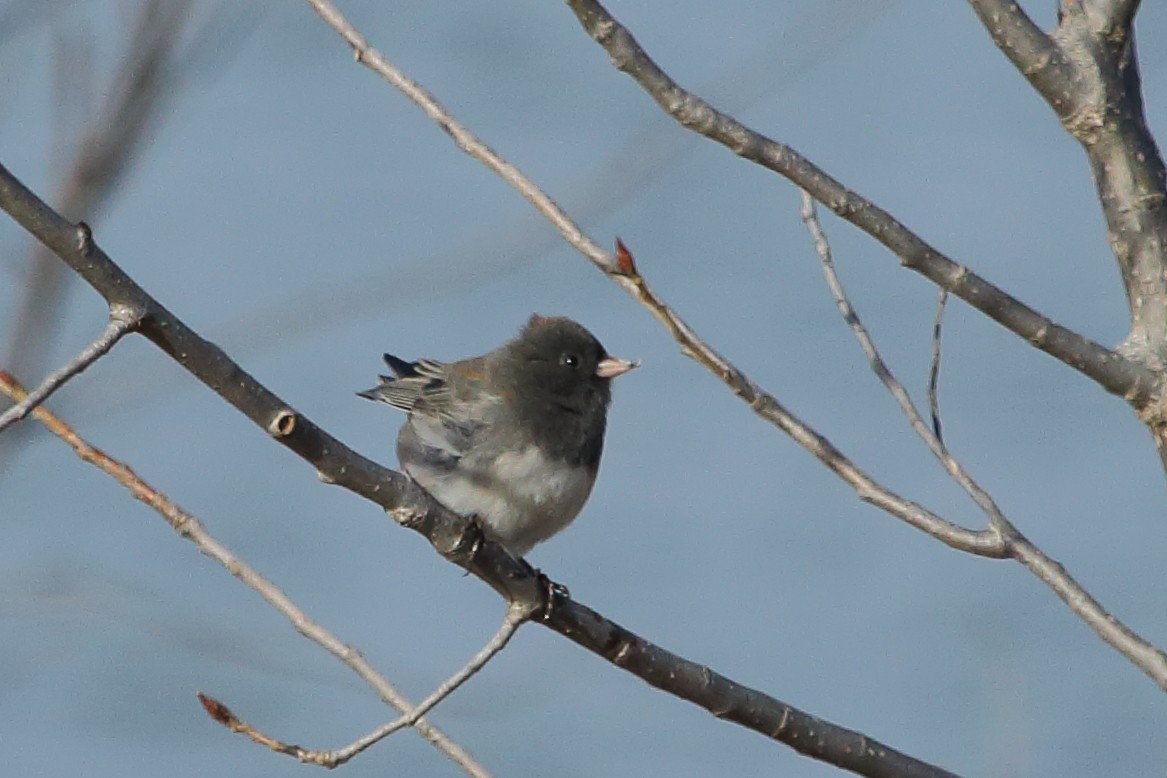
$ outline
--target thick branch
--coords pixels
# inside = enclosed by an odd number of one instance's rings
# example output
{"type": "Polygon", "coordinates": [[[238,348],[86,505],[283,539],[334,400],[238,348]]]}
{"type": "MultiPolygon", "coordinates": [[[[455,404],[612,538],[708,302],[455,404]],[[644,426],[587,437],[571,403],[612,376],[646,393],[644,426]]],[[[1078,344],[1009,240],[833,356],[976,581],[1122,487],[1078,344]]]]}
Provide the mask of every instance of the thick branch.
{"type": "Polygon", "coordinates": [[[423,533],[443,556],[488,583],[510,603],[528,603],[544,616],[540,622],[659,688],[690,701],[721,717],[766,735],[808,755],[868,776],[946,776],[947,772],[844,727],[829,723],[656,646],[581,604],[563,597],[548,607],[546,579],[496,543],[483,540],[469,520],[449,512],[403,474],[383,467],[356,453],[297,412],[243,370],[217,347],[200,337],[141,288],[92,241],[87,228],[74,226],[46,205],[0,165],[0,206],[89,283],[112,306],[130,306],[147,312],[139,331],[215,392],[292,451],[313,465],[322,480],[340,485],[383,507],[399,524],[423,533]]]}
{"type": "MultiPolygon", "coordinates": [[[[1036,28],[1016,3],[1003,0],[969,0],[998,46],[1052,107],[1065,129],[1079,141],[1086,153],[1107,227],[1110,246],[1118,264],[1128,302],[1130,330],[1117,350],[1126,360],[1162,374],[1167,364],[1167,167],[1146,122],[1133,24],[1139,0],[1061,0],[1058,28],[1050,38],[1036,28]],[[1051,68],[1062,75],[1051,81],[1051,68]]],[[[1160,388],[1148,395],[1123,391],[1149,428],[1167,470],[1167,392],[1160,388]]]]}
{"type": "Polygon", "coordinates": [[[1062,327],[938,251],[882,209],[843,185],[790,147],[759,134],[677,85],[645,52],[630,33],[595,0],[567,0],[586,31],[605,48],[617,68],[631,76],[670,115],[686,127],[726,146],[736,154],[778,173],[809,192],[817,200],[891,250],[906,267],[920,273],[1024,339],[1138,407],[1146,403],[1157,391],[1159,377],[1145,367],[1067,328],[1062,327]]]}
{"type": "Polygon", "coordinates": [[[905,755],[857,732],[842,728],[780,702],[760,692],[746,688],[702,665],[679,658],[612,622],[583,605],[573,602],[571,608],[553,607],[546,624],[578,644],[658,688],[700,705],[718,717],[763,733],[788,745],[806,755],[862,775],[901,778],[908,776],[948,776],[948,772],[905,755]]]}
{"type": "MultiPolygon", "coordinates": [[[[1162,155],[1147,125],[1136,46],[1130,26],[1135,8],[1124,6],[1111,15],[1096,18],[1102,9],[1065,16],[1059,31],[1080,72],[1081,107],[1062,122],[1085,150],[1108,229],[1108,238],[1122,277],[1130,311],[1131,329],[1119,351],[1161,371],[1167,364],[1167,174],[1162,155]],[[1127,26],[1111,26],[1124,20],[1127,26]]],[[[1167,416],[1167,411],[1159,410],[1157,416],[1167,416]]]]}
{"type": "Polygon", "coordinates": [[[1015,0],[968,0],[970,4],[997,46],[1034,87],[1057,110],[1072,103],[1074,88],[1074,70],[1056,43],[1034,23],[1015,0]]]}
{"type": "MultiPolygon", "coordinates": [[[[1087,155],[1108,230],[1108,238],[1123,280],[1131,319],[1131,329],[1119,350],[1125,357],[1159,371],[1167,364],[1167,174],[1162,157],[1146,122],[1141,83],[1132,26],[1139,4],[1136,0],[1062,0],[1058,28],[1051,38],[1037,29],[1016,3],[1005,0],[969,0],[997,45],[1045,99],[1069,133],[1081,143],[1087,155]],[[1061,76],[1052,90],[1044,79],[1049,68],[1033,68],[1042,63],[1055,63],[1061,76]]],[[[1156,407],[1145,413],[1152,428],[1167,419],[1167,409],[1156,407]]],[[[1148,403],[1134,402],[1141,412],[1148,403]]]]}
{"type": "MultiPolygon", "coordinates": [[[[1167,361],[1167,176],[1159,150],[1147,126],[1132,25],[1140,3],[1136,0],[1062,0],[1056,33],[1051,38],[1035,27],[1017,3],[1004,0],[969,0],[996,44],[1046,100],[1069,133],[1083,145],[1106,221],[1107,235],[1121,274],[1131,315],[1131,329],[1119,351],[1127,357],[1160,371],[1167,361]],[[1053,89],[1047,84],[1048,65],[1055,65],[1061,75],[1053,89]]],[[[1160,408],[1152,415],[1167,416],[1160,408]]]]}

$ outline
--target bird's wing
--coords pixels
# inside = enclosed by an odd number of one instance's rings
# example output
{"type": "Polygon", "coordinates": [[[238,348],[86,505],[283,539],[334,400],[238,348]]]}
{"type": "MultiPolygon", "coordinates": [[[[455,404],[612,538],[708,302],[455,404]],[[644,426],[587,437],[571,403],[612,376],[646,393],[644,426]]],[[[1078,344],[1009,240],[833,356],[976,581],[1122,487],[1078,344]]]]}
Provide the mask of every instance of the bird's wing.
{"type": "Polygon", "coordinates": [[[394,375],[381,377],[378,387],[358,394],[366,398],[385,402],[408,413],[409,417],[398,438],[398,454],[403,463],[417,464],[440,469],[450,467],[475,446],[479,438],[479,432],[488,426],[500,399],[485,386],[484,364],[482,358],[447,364],[425,358],[411,363],[386,353],[385,361],[394,375]]]}
{"type": "Polygon", "coordinates": [[[416,401],[411,411],[408,426],[413,428],[419,441],[448,455],[459,457],[473,449],[479,442],[480,432],[490,426],[500,403],[500,397],[486,385],[483,360],[479,358],[446,365],[422,359],[415,364],[419,377],[432,376],[431,381],[440,381],[441,388],[434,387],[416,401]]]}
{"type": "Polygon", "coordinates": [[[384,359],[394,376],[381,375],[378,386],[357,394],[368,399],[385,402],[404,411],[410,412],[423,407],[427,409],[439,409],[448,404],[453,394],[447,377],[445,364],[434,360],[422,359],[412,363],[386,353],[384,359]]]}

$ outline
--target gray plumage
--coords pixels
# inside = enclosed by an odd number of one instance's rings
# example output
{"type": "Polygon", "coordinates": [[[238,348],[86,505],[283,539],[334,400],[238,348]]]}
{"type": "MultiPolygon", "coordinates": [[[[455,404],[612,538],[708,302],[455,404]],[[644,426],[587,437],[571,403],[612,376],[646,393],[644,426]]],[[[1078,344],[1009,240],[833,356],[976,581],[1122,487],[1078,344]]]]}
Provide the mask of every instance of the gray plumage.
{"type": "Polygon", "coordinates": [[[448,363],[425,359],[410,363],[386,353],[385,361],[394,375],[381,377],[380,385],[359,395],[405,410],[409,417],[397,436],[397,455],[404,470],[440,502],[458,514],[477,517],[486,533],[520,555],[565,527],[581,510],[594,484],[602,451],[611,380],[636,365],[609,356],[596,338],[579,324],[566,318],[534,316],[514,339],[484,356],[448,363]]]}

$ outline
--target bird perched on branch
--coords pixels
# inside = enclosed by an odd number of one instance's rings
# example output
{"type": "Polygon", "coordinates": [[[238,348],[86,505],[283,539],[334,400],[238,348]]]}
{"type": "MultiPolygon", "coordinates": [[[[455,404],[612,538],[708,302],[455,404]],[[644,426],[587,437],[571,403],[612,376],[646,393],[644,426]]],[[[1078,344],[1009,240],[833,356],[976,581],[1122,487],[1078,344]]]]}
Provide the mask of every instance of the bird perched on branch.
{"type": "Polygon", "coordinates": [[[378,386],[358,395],[407,411],[408,418],[397,436],[397,455],[405,472],[447,508],[461,515],[476,517],[486,535],[520,556],[567,526],[581,510],[595,482],[602,451],[611,380],[639,364],[612,357],[588,330],[568,318],[533,315],[515,338],[486,355],[448,363],[425,359],[410,363],[387,353],[383,358],[394,375],[382,377],[378,386]]]}

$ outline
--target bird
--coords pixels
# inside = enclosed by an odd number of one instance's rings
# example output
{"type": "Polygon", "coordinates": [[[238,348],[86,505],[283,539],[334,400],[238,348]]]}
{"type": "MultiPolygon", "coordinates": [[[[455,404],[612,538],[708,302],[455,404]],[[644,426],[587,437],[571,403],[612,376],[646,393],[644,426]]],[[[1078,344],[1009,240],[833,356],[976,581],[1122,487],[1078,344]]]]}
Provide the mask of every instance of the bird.
{"type": "Polygon", "coordinates": [[[484,355],[447,363],[425,358],[412,362],[384,353],[391,376],[381,375],[378,386],[356,394],[404,410],[408,416],[397,437],[396,454],[405,473],[447,509],[476,521],[484,534],[519,557],[565,528],[581,511],[595,484],[602,452],[612,380],[640,364],[611,356],[589,330],[569,318],[534,314],[512,340],[484,355]]]}

